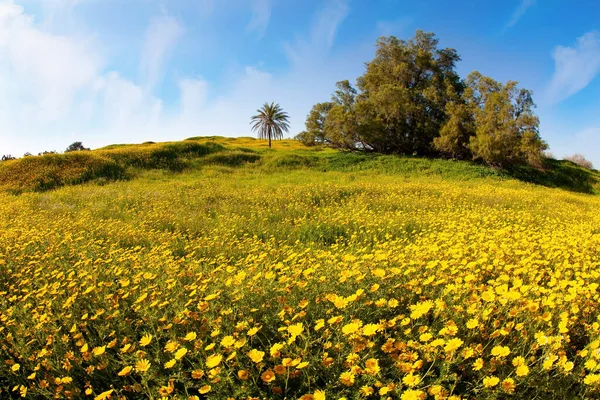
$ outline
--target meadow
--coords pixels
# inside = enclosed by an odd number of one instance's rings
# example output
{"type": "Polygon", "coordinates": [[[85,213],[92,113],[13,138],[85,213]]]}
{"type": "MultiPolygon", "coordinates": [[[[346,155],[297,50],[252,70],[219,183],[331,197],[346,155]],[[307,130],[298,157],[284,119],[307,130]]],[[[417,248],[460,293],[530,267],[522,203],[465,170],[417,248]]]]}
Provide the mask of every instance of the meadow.
{"type": "Polygon", "coordinates": [[[357,154],[302,146],[292,141],[276,142],[272,151],[261,140],[201,138],[176,144],[118,146],[70,155],[52,155],[5,162],[0,171],[0,398],[51,398],[316,399],[555,399],[600,397],[600,220],[597,175],[567,163],[550,173],[515,171],[513,175],[468,162],[357,154]],[[554,188],[519,181],[515,176],[545,183],[554,188]]]}

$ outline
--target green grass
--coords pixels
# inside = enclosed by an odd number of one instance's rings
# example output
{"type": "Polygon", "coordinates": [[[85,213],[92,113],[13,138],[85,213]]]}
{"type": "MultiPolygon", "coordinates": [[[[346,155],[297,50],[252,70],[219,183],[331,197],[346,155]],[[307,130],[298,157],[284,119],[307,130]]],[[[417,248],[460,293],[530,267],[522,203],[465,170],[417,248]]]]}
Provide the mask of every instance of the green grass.
{"type": "Polygon", "coordinates": [[[499,170],[471,162],[353,152],[343,152],[321,147],[306,147],[293,140],[276,141],[273,149],[269,149],[265,141],[248,138],[213,137],[194,137],[178,142],[130,144],[115,144],[91,151],[29,157],[0,163],[0,189],[15,194],[34,191],[41,192],[64,186],[93,182],[103,184],[120,180],[131,180],[153,170],[169,173],[191,173],[213,168],[245,168],[248,173],[267,174],[277,171],[287,171],[308,169],[325,173],[340,172],[353,174],[367,173],[373,176],[390,175],[405,177],[427,177],[433,179],[468,181],[485,179],[494,182],[514,180],[582,193],[595,194],[600,193],[600,173],[580,167],[569,161],[548,160],[544,169],[518,167],[507,170],[499,170]]]}

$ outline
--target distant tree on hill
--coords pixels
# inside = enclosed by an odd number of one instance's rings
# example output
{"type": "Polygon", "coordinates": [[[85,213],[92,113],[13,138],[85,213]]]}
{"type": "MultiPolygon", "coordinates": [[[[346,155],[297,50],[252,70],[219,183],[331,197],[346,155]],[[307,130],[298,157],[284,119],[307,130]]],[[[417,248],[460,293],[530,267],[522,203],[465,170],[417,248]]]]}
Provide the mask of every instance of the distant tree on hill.
{"type": "Polygon", "coordinates": [[[56,151],[44,151],[37,154],[40,156],[48,154],[56,154],[56,151]]]}
{"type": "Polygon", "coordinates": [[[505,85],[477,72],[472,72],[465,81],[466,88],[460,98],[447,104],[446,110],[448,118],[440,131],[440,136],[434,139],[434,146],[443,153],[449,153],[460,158],[467,158],[470,151],[472,158],[482,160],[488,164],[503,167],[519,164],[528,164],[540,167],[548,145],[539,137],[539,118],[532,113],[535,105],[532,99],[531,91],[517,88],[517,82],[508,81],[505,85]]]}
{"type": "Polygon", "coordinates": [[[85,148],[82,143],[83,142],[75,142],[70,145],[69,145],[65,151],[66,152],[81,151],[85,151],[90,150],[89,148],[85,148]]]}
{"type": "Polygon", "coordinates": [[[265,103],[262,108],[257,110],[257,114],[251,118],[252,130],[257,131],[260,139],[268,139],[269,143],[269,148],[271,148],[271,141],[275,139],[283,139],[283,132],[289,132],[289,117],[287,113],[283,111],[279,104],[271,103],[272,104],[265,103]]]}
{"type": "Polygon", "coordinates": [[[17,158],[9,154],[5,155],[4,154],[1,158],[1,161],[5,161],[14,160],[17,158]]]}
{"type": "Polygon", "coordinates": [[[575,154],[573,155],[564,157],[564,159],[572,162],[582,167],[589,169],[593,169],[593,163],[585,158],[583,155],[579,154],[575,154]]]}

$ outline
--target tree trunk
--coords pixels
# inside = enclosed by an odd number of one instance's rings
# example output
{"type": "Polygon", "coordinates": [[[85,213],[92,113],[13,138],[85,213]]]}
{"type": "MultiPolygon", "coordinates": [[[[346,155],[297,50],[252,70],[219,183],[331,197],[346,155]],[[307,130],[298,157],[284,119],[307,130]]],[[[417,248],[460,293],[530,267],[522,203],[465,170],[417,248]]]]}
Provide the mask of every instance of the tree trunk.
{"type": "Polygon", "coordinates": [[[271,137],[269,134],[269,148],[271,148],[271,137]]]}

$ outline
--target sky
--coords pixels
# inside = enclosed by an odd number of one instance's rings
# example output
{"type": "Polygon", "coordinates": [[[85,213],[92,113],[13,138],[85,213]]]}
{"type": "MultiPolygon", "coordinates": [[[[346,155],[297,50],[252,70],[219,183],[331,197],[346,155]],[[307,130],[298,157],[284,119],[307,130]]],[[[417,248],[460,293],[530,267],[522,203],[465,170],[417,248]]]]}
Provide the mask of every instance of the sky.
{"type": "Polygon", "coordinates": [[[184,139],[193,136],[252,136],[249,119],[264,102],[277,102],[291,115],[290,137],[303,130],[305,118],[313,104],[329,99],[337,81],[347,79],[354,82],[374,55],[376,39],[381,36],[412,37],[417,29],[436,33],[442,47],[456,48],[462,59],[456,68],[463,78],[474,69],[499,81],[516,80],[525,88],[533,90],[540,121],[540,133],[557,159],[579,152],[600,168],[600,1],[594,0],[413,1],[381,0],[0,0],[0,153],[16,156],[48,150],[61,151],[76,140],[93,149],[111,144],[184,139]]]}

